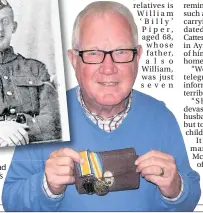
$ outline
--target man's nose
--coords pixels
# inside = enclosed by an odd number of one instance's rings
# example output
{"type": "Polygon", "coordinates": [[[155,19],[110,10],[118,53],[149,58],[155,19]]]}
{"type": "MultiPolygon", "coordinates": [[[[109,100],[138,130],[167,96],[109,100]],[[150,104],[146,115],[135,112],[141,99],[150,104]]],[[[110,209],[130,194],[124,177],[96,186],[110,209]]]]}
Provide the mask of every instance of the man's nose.
{"type": "Polygon", "coordinates": [[[106,54],[106,56],[103,62],[100,67],[100,73],[104,74],[109,75],[113,74],[117,72],[117,66],[116,68],[115,64],[112,59],[110,54],[106,54]]]}

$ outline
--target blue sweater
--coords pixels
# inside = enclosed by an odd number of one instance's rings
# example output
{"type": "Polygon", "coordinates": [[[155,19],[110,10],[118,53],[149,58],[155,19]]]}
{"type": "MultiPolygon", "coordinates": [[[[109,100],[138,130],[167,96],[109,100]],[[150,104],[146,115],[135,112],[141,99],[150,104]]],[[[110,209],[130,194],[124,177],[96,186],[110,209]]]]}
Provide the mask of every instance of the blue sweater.
{"type": "Polygon", "coordinates": [[[158,101],[151,97],[137,91],[133,91],[133,99],[131,108],[128,115],[123,122],[120,127],[111,133],[108,133],[101,130],[86,117],[76,97],[76,91],[75,88],[67,92],[70,126],[71,142],[61,142],[30,145],[26,146],[16,147],[14,155],[5,182],[3,192],[3,205],[6,211],[190,211],[194,209],[200,197],[199,175],[190,168],[186,151],[180,130],[175,118],[171,112],[167,109],[163,103],[158,101]],[[98,151],[114,150],[123,148],[134,147],[138,156],[153,150],[159,150],[167,153],[173,155],[176,161],[179,172],[182,177],[184,184],[184,190],[180,198],[176,201],[170,201],[163,198],[157,186],[140,177],[140,189],[108,193],[106,196],[88,195],[82,195],[78,194],[74,185],[68,185],[65,192],[62,197],[55,199],[51,199],[46,196],[43,190],[42,185],[45,163],[52,151],[64,147],[70,147],[75,150],[80,151],[86,149],[97,152],[98,151]]]}

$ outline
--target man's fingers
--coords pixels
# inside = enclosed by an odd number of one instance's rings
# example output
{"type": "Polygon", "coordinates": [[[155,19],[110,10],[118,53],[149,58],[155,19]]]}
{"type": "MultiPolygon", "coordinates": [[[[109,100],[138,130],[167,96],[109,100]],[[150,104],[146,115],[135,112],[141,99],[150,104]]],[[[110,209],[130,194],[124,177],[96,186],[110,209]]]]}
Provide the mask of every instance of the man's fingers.
{"type": "Polygon", "coordinates": [[[76,162],[81,163],[82,163],[82,159],[79,153],[69,148],[63,148],[61,149],[60,149],[51,153],[50,156],[50,158],[63,157],[69,157],[76,162]]]}
{"type": "Polygon", "coordinates": [[[28,133],[25,129],[21,128],[18,128],[18,131],[22,136],[24,140],[24,144],[29,144],[29,140],[28,133]]]}
{"type": "Polygon", "coordinates": [[[156,157],[152,157],[148,159],[146,159],[140,162],[137,166],[137,171],[140,172],[144,169],[148,167],[157,166],[161,168],[167,167],[168,162],[164,159],[156,157]]]}
{"type": "Polygon", "coordinates": [[[146,175],[145,178],[146,180],[151,182],[155,184],[160,187],[163,185],[165,185],[165,181],[167,180],[162,177],[154,175],[146,175]]]}
{"type": "Polygon", "coordinates": [[[18,145],[25,144],[28,139],[29,142],[28,135],[27,130],[26,132],[23,128],[19,128],[19,129],[12,133],[7,136],[5,135],[4,137],[4,135],[0,137],[5,141],[6,141],[9,146],[18,145]]]}
{"type": "Polygon", "coordinates": [[[74,164],[73,160],[69,157],[59,157],[61,158],[57,158],[56,161],[56,165],[59,166],[69,166],[73,169],[74,168],[74,164]]]}
{"type": "Polygon", "coordinates": [[[3,145],[5,145],[5,143],[9,146],[10,145],[18,145],[22,144],[29,143],[28,133],[25,129],[26,126],[26,128],[29,127],[25,124],[21,124],[14,121],[1,121],[0,124],[0,138],[5,141],[4,143],[3,141],[3,145]]]}
{"type": "Polygon", "coordinates": [[[75,182],[74,173],[73,168],[74,170],[74,161],[79,163],[81,162],[81,158],[79,153],[69,148],[63,148],[58,150],[54,151],[50,154],[49,158],[46,162],[45,168],[45,172],[49,186],[51,187],[54,192],[60,193],[61,191],[64,187],[64,185],[71,184],[75,182]]]}
{"type": "Polygon", "coordinates": [[[26,123],[22,124],[19,123],[21,127],[25,129],[29,129],[30,128],[26,123]]]}
{"type": "Polygon", "coordinates": [[[3,140],[2,145],[3,146],[14,146],[18,143],[18,139],[14,136],[13,135],[9,137],[6,137],[2,136],[1,139],[3,140]]]}
{"type": "MultiPolygon", "coordinates": [[[[148,175],[151,175],[160,176],[160,175],[162,172],[162,168],[158,166],[152,166],[144,168],[141,172],[142,177],[144,177],[148,175]]],[[[164,169],[164,175],[166,175],[166,171],[164,169]]]]}
{"type": "Polygon", "coordinates": [[[9,138],[12,143],[9,145],[20,145],[21,144],[19,140],[16,136],[15,134],[11,135],[10,134],[9,138]]]}
{"type": "Polygon", "coordinates": [[[75,182],[75,177],[73,176],[61,176],[53,175],[49,180],[48,178],[48,183],[52,185],[53,182],[54,184],[55,185],[62,185],[71,184],[75,182]]]}
{"type": "MultiPolygon", "coordinates": [[[[26,144],[25,138],[23,136],[18,130],[15,134],[15,136],[18,140],[20,143],[21,144],[23,145],[26,144]]],[[[19,143],[18,144],[19,146],[19,143]]]]}
{"type": "Polygon", "coordinates": [[[68,166],[59,166],[57,167],[56,167],[55,171],[54,171],[57,176],[73,176],[73,171],[72,167],[68,166]]]}
{"type": "Polygon", "coordinates": [[[168,161],[173,161],[174,163],[174,160],[172,156],[168,154],[155,150],[153,150],[141,156],[135,161],[135,165],[137,165],[141,162],[145,160],[150,159],[150,158],[155,157],[164,159],[168,161]]]}
{"type": "Polygon", "coordinates": [[[15,146],[16,145],[14,141],[12,141],[14,140],[10,138],[12,137],[6,137],[4,138],[5,137],[1,138],[5,141],[4,144],[6,141],[6,146],[15,146]]]}

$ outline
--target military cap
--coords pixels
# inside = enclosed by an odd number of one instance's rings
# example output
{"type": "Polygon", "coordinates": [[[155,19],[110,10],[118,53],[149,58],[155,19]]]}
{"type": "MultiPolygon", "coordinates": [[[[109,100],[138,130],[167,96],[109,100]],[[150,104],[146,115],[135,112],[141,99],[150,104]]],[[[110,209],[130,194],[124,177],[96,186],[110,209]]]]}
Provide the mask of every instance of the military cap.
{"type": "Polygon", "coordinates": [[[11,8],[10,4],[6,1],[8,0],[0,0],[0,10],[6,7],[10,7],[11,8]]]}

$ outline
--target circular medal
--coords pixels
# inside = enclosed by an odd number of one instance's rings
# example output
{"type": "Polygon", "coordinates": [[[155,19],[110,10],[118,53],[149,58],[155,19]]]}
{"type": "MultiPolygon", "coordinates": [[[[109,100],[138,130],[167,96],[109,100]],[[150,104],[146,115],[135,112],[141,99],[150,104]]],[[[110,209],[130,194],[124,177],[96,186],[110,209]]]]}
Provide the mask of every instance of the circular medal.
{"type": "Polygon", "coordinates": [[[96,180],[94,183],[94,190],[97,195],[106,195],[108,193],[109,189],[108,184],[103,180],[96,180]]]}
{"type": "Polygon", "coordinates": [[[103,178],[104,180],[108,185],[110,188],[114,183],[114,178],[113,173],[109,171],[105,171],[103,175],[103,178]]]}
{"type": "Polygon", "coordinates": [[[95,178],[90,176],[89,177],[87,176],[83,182],[82,185],[85,190],[87,194],[92,194],[96,191],[94,191],[94,186],[95,178]]]}

